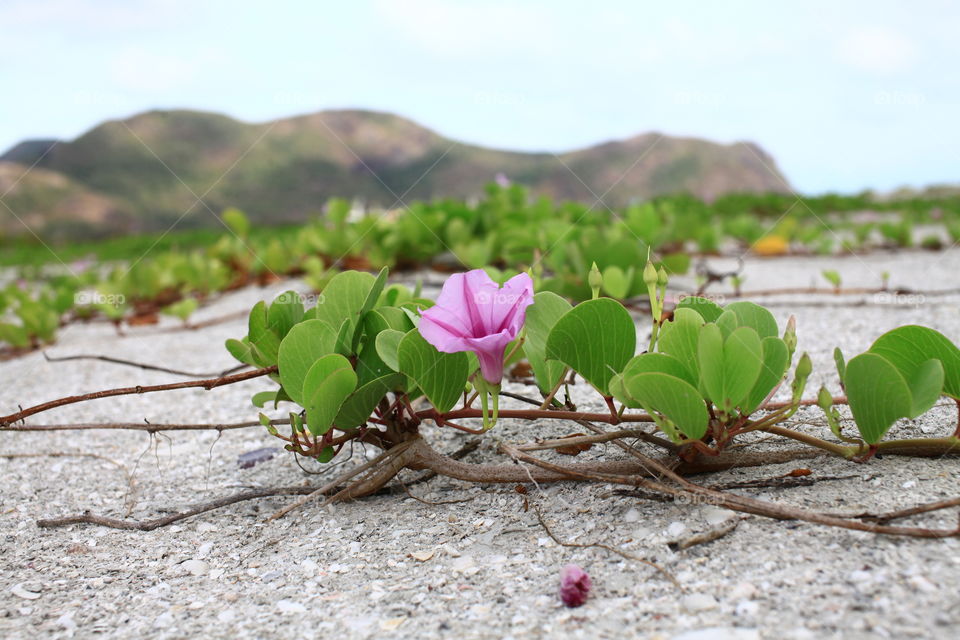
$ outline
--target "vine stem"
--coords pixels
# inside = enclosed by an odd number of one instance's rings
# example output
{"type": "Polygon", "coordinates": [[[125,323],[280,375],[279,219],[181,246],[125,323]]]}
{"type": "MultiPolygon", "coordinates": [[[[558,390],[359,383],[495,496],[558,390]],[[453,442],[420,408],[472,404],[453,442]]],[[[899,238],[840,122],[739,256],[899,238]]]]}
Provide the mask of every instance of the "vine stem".
{"type": "Polygon", "coordinates": [[[12,414],[0,417],[0,427],[6,427],[29,416],[37,414],[54,408],[100,398],[191,388],[201,388],[208,390],[218,387],[268,375],[278,371],[277,365],[266,368],[208,379],[147,386],[139,385],[132,387],[119,388],[66,397],[33,406],[12,414]]]}
{"type": "Polygon", "coordinates": [[[500,449],[512,458],[567,477],[643,487],[659,493],[676,497],[698,495],[711,499],[714,503],[736,511],[782,520],[799,520],[824,525],[890,535],[927,538],[960,537],[960,527],[952,529],[932,529],[916,527],[904,527],[874,524],[831,515],[823,514],[785,505],[771,503],[735,494],[731,494],[701,486],[691,482],[659,463],[636,452],[636,456],[644,458],[656,469],[680,486],[673,486],[638,476],[624,476],[609,474],[585,473],[560,465],[550,463],[529,455],[509,445],[501,444],[500,449]]]}

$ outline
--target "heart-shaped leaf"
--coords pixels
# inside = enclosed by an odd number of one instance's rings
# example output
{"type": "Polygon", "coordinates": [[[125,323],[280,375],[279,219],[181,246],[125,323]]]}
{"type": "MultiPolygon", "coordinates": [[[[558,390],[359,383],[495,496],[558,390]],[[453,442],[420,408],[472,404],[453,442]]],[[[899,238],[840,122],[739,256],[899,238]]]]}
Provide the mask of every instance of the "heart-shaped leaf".
{"type": "Polygon", "coordinates": [[[766,337],[761,342],[763,360],[759,374],[753,387],[741,407],[744,414],[748,415],[757,409],[770,393],[783,379],[789,365],[789,354],[788,349],[784,341],[777,337],[766,337]]]}
{"type": "Polygon", "coordinates": [[[392,373],[370,381],[358,388],[345,400],[334,422],[339,429],[348,429],[364,424],[371,415],[374,409],[385,394],[402,386],[407,377],[398,373],[392,373]]]}
{"type": "Polygon", "coordinates": [[[356,388],[357,377],[349,361],[340,354],[329,354],[318,359],[308,371],[303,384],[303,393],[306,403],[307,426],[312,434],[319,435],[325,433],[333,426],[333,422],[344,402],[356,388]]]}
{"type": "Polygon", "coordinates": [[[631,266],[626,272],[618,266],[614,265],[610,265],[603,271],[602,280],[602,286],[604,291],[610,296],[617,299],[624,299],[629,295],[634,275],[634,270],[631,266]]]}
{"type": "MultiPolygon", "coordinates": [[[[627,394],[639,404],[648,410],[659,413],[688,438],[699,439],[705,434],[709,421],[709,416],[704,402],[697,389],[684,380],[662,373],[641,373],[626,379],[623,385],[627,394]]],[[[670,434],[669,426],[666,432],[676,441],[675,434],[670,434]]]]}
{"type": "Polygon", "coordinates": [[[294,326],[279,345],[279,376],[284,389],[290,397],[301,406],[305,406],[304,383],[307,373],[318,359],[333,352],[335,348],[337,336],[331,327],[323,321],[314,319],[304,321],[294,326]]]}
{"type": "Polygon", "coordinates": [[[960,350],[947,338],[937,331],[923,326],[907,325],[888,332],[879,337],[870,348],[869,352],[882,356],[892,364],[909,380],[920,365],[929,359],[937,359],[942,363],[944,372],[943,394],[960,400],[960,350]]]}
{"type": "MultiPolygon", "coordinates": [[[[466,354],[462,352],[454,353],[441,353],[423,338],[418,330],[414,329],[407,333],[399,343],[397,351],[399,370],[411,377],[438,411],[445,412],[453,408],[463,392],[470,372],[466,354]]],[[[378,338],[385,335],[391,332],[384,332],[378,338]]]]}
{"type": "Polygon", "coordinates": [[[389,329],[381,332],[376,336],[375,345],[378,354],[381,360],[389,367],[395,371],[400,371],[398,352],[399,344],[408,333],[396,330],[389,329]]]}
{"type": "Polygon", "coordinates": [[[616,372],[620,372],[634,354],[636,346],[636,331],[632,318],[622,304],[609,298],[601,298],[580,303],[556,322],[547,339],[546,357],[564,362],[605,395],[609,395],[609,381],[616,372]]]}
{"type": "Polygon", "coordinates": [[[534,302],[526,311],[526,341],[524,345],[524,351],[533,371],[539,389],[545,393],[549,393],[563,375],[567,367],[561,362],[546,359],[546,345],[549,334],[556,322],[573,308],[567,300],[551,292],[539,292],[534,297],[534,302]]]}
{"type": "Polygon", "coordinates": [[[749,327],[741,327],[735,330],[724,341],[721,330],[716,324],[706,324],[701,328],[698,349],[699,362],[703,387],[708,396],[721,411],[728,414],[745,400],[757,380],[762,364],[762,348],[760,339],[755,331],[749,327]]]}
{"type": "Polygon", "coordinates": [[[368,296],[376,281],[375,277],[366,272],[346,271],[335,275],[324,289],[315,307],[306,313],[306,317],[323,321],[332,327],[335,331],[339,331],[344,320],[348,320],[353,328],[359,321],[360,315],[368,296]]]}
{"type": "Polygon", "coordinates": [[[675,312],[680,309],[690,309],[697,312],[705,322],[715,322],[723,312],[723,308],[710,300],[702,297],[694,296],[687,296],[680,300],[674,310],[675,312]]]}
{"type": "Polygon", "coordinates": [[[300,295],[296,292],[291,290],[278,295],[271,304],[268,311],[267,327],[281,339],[288,333],[291,328],[303,319],[304,310],[300,295]]]}
{"type": "Polygon", "coordinates": [[[678,359],[668,354],[662,353],[643,353],[631,359],[624,368],[622,374],[625,379],[640,373],[664,373],[682,379],[692,386],[695,386],[697,381],[692,377],[688,368],[678,359]]]}
{"type": "Polygon", "coordinates": [[[729,304],[725,306],[725,310],[735,312],[739,319],[739,326],[753,328],[761,339],[764,338],[778,335],[778,327],[775,319],[769,310],[755,303],[747,301],[737,301],[729,304]]]}
{"type": "Polygon", "coordinates": [[[700,380],[700,371],[698,355],[698,346],[700,329],[704,324],[704,318],[697,312],[690,308],[681,308],[675,310],[672,321],[664,323],[661,329],[657,345],[660,352],[668,354],[676,358],[688,369],[689,373],[684,379],[693,380],[700,380]]]}
{"type": "Polygon", "coordinates": [[[867,444],[877,444],[898,418],[915,418],[933,406],[940,394],[944,378],[943,367],[939,360],[931,359],[917,367],[911,379],[907,380],[898,368],[885,358],[875,353],[866,352],[850,360],[846,365],[844,383],[850,408],[861,435],[867,444]]]}

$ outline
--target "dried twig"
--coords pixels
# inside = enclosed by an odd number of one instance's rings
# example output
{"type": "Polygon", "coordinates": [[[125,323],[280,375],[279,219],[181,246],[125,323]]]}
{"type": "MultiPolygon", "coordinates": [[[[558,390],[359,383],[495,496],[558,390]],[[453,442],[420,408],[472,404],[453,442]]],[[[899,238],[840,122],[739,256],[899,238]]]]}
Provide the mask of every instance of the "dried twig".
{"type": "Polygon", "coordinates": [[[151,531],[190,517],[243,501],[267,497],[286,495],[298,495],[309,494],[315,490],[311,487],[277,487],[252,490],[221,498],[160,518],[148,520],[129,520],[100,516],[87,511],[80,515],[38,520],[37,525],[42,528],[48,528],[64,526],[75,524],[94,524],[117,529],[130,530],[151,531]]]}
{"type": "Polygon", "coordinates": [[[59,362],[83,360],[93,360],[139,368],[145,370],[155,371],[198,378],[210,378],[226,376],[249,367],[249,365],[241,364],[217,373],[193,373],[161,366],[138,362],[104,355],[82,354],[67,356],[50,356],[47,352],[43,352],[44,358],[49,362],[59,362]]]}
{"type": "Polygon", "coordinates": [[[538,506],[533,504],[533,508],[538,520],[539,524],[553,541],[560,546],[571,548],[600,548],[620,556],[626,559],[636,561],[651,567],[658,571],[679,589],[682,591],[683,588],[674,576],[662,567],[653,562],[626,552],[615,547],[602,543],[576,543],[563,541],[553,532],[547,524],[538,506]]]}
{"type": "Polygon", "coordinates": [[[202,388],[208,390],[218,387],[268,375],[277,371],[277,365],[256,370],[208,379],[165,384],[159,385],[139,386],[112,389],[61,398],[34,406],[9,415],[0,417],[0,427],[5,427],[25,418],[54,408],[95,399],[125,395],[131,395],[162,391],[191,388],[202,388]]]}
{"type": "Polygon", "coordinates": [[[719,539],[734,531],[742,519],[738,517],[725,522],[720,525],[703,532],[699,533],[668,543],[668,547],[674,551],[684,550],[701,544],[705,544],[719,539]]]}
{"type": "MultiPolygon", "coordinates": [[[[280,509],[267,518],[268,521],[279,519],[291,511],[303,505],[317,497],[333,490],[342,484],[367,470],[374,468],[389,459],[399,455],[407,450],[417,440],[412,440],[391,448],[375,458],[348,471],[317,489],[311,492],[295,502],[280,509]]],[[[340,493],[331,497],[336,498],[340,493]]]]}

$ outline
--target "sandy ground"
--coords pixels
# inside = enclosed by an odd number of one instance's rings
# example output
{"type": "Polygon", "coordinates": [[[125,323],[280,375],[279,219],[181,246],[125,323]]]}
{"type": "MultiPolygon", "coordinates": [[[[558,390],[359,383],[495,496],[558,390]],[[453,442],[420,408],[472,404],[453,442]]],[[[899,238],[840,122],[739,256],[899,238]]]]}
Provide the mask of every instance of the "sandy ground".
{"type": "MultiPolygon", "coordinates": [[[[611,486],[565,484],[529,488],[527,498],[562,539],[581,543],[602,542],[659,564],[680,582],[682,591],[650,567],[598,548],[574,549],[555,545],[513,486],[474,486],[440,477],[409,488],[423,503],[399,492],[323,509],[309,505],[273,523],[264,519],[293,498],[269,498],[235,505],[144,534],[83,525],[39,530],[36,519],[82,512],[147,519],[249,487],[320,484],[324,477],[305,474],[286,453],[249,469],[238,468],[237,455],[277,443],[257,428],[228,432],[174,433],[155,439],[144,433],[98,431],[2,434],[0,446],[0,637],[9,638],[448,638],[952,638],[960,636],[960,541],[893,538],[736,514],[707,504],[660,503],[611,494],[611,486]],[[595,587],[585,607],[563,608],[556,595],[560,567],[570,562],[584,566],[595,587]],[[736,531],[712,543],[674,553],[666,543],[719,525],[741,517],[736,531]]],[[[958,459],[922,460],[889,457],[862,465],[822,458],[760,469],[740,469],[698,479],[707,483],[771,477],[808,466],[821,481],[807,488],[742,490],[763,499],[831,512],[883,511],[960,494],[958,459]]],[[[816,364],[808,395],[825,382],[838,392],[830,353],[836,344],[852,357],[887,329],[912,322],[927,324],[960,341],[960,297],[875,296],[783,296],[769,300],[780,322],[796,313],[801,348],[809,351],[816,364]]],[[[959,286],[960,250],[941,254],[876,254],[866,257],[748,260],[745,289],[823,284],[821,268],[838,269],[846,286],[877,286],[886,270],[894,287],[940,289],[959,286]]],[[[70,326],[50,354],[98,353],[209,373],[233,366],[222,341],[246,333],[241,320],[198,331],[162,332],[175,321],[119,337],[107,325],[70,326]]],[[[248,397],[271,386],[260,379],[211,391],[190,390],[96,401],[37,415],[30,423],[131,421],[170,422],[233,422],[256,418],[248,397]]],[[[117,386],[171,382],[181,377],[96,362],[49,363],[37,354],[0,364],[0,413],[61,396],[117,386]]],[[[495,440],[521,441],[576,431],[577,426],[502,423],[468,461],[493,461],[495,440]]],[[[197,313],[196,321],[247,308],[283,288],[236,291],[197,313]]],[[[896,434],[948,434],[956,411],[942,406],[916,422],[897,425],[896,434]]],[[[451,452],[464,442],[462,434],[424,430],[437,447],[451,452]]],[[[916,524],[949,528],[957,515],[947,512],[914,519],[916,524]]],[[[623,455],[609,445],[582,454],[585,459],[623,455]]],[[[581,385],[575,395],[584,408],[591,402],[581,385]]],[[[512,384],[509,390],[530,395],[533,389],[512,384]]],[[[798,417],[817,421],[815,410],[798,417]]],[[[823,425],[803,427],[824,434],[823,425]]]]}

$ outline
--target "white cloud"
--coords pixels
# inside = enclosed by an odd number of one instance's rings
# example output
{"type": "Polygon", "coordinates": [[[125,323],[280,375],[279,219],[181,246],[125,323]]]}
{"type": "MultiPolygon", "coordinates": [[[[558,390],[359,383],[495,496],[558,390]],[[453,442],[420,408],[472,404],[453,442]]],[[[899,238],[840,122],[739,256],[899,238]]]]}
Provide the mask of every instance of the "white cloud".
{"type": "Polygon", "coordinates": [[[865,26],[850,32],[839,42],[837,53],[840,60],[854,68],[881,74],[897,73],[910,70],[919,58],[918,48],[914,42],[903,34],[890,28],[878,26],[865,26]]]}

